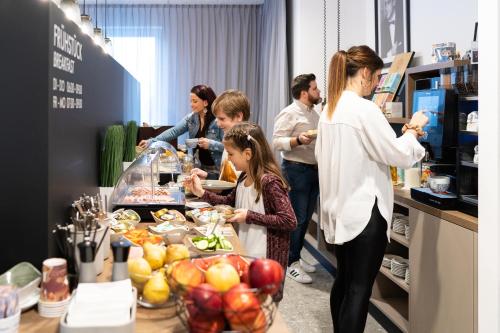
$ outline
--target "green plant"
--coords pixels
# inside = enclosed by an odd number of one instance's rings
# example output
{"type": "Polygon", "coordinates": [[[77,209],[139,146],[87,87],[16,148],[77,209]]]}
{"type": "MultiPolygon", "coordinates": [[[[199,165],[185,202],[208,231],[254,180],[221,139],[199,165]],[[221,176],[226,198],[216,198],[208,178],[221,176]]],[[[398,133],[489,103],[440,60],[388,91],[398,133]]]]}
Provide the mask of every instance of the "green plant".
{"type": "Polygon", "coordinates": [[[129,121],[126,126],[125,137],[125,141],[124,154],[123,161],[127,162],[131,162],[135,158],[136,152],[135,150],[138,131],[137,123],[134,121],[129,121]]]}
{"type": "Polygon", "coordinates": [[[124,152],[125,132],[122,125],[114,125],[107,128],[101,152],[100,171],[100,186],[107,187],[111,187],[115,185],[122,171],[122,164],[124,152]]]}

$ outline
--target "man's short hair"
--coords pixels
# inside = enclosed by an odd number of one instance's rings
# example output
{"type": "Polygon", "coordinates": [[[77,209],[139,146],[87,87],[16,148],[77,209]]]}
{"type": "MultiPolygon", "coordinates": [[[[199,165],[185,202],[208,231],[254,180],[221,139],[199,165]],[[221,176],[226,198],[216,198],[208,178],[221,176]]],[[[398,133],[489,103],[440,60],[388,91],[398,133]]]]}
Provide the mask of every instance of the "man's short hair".
{"type": "Polygon", "coordinates": [[[311,73],[312,74],[303,74],[299,75],[293,79],[291,86],[291,90],[293,98],[295,99],[299,99],[302,91],[308,91],[310,87],[310,83],[311,81],[315,81],[316,79],[315,75],[311,73]]]}
{"type": "Polygon", "coordinates": [[[229,117],[229,118],[233,119],[239,114],[237,113],[242,113],[243,121],[248,121],[250,116],[250,103],[247,97],[243,92],[236,90],[226,90],[216,98],[212,105],[212,113],[217,117],[217,112],[221,111],[229,117]]]}

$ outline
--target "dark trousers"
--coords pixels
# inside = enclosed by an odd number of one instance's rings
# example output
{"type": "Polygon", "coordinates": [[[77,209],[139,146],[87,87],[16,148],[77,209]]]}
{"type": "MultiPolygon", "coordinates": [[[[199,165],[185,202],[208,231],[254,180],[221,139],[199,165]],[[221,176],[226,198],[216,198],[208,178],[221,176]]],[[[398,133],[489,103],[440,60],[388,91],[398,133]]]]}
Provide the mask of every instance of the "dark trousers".
{"type": "Polygon", "coordinates": [[[319,193],[319,189],[318,172],[315,166],[283,160],[282,167],[283,173],[291,188],[289,195],[292,207],[293,207],[297,221],[297,228],[291,232],[290,239],[290,248],[288,266],[300,259],[300,253],[302,249],[306,232],[314,210],[316,206],[319,193]]]}
{"type": "Polygon", "coordinates": [[[330,300],[331,313],[335,333],[360,333],[364,331],[373,284],[381,265],[387,243],[387,224],[378,209],[376,200],[369,223],[359,236],[341,245],[335,245],[335,249],[337,261],[337,274],[331,291],[330,300]]]}

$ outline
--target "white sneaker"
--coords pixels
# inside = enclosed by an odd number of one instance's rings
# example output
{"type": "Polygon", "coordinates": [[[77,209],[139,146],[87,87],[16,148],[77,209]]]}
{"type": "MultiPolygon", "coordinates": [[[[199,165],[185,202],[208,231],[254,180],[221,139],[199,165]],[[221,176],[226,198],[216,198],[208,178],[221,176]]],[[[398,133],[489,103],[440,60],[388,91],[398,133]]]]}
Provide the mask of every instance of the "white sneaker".
{"type": "Polygon", "coordinates": [[[315,266],[310,264],[303,259],[301,259],[299,260],[300,266],[306,273],[312,273],[316,271],[316,267],[315,266]]]}
{"type": "Polygon", "coordinates": [[[295,281],[300,283],[307,284],[312,283],[312,279],[301,267],[299,262],[297,261],[287,268],[287,276],[295,281]]]}

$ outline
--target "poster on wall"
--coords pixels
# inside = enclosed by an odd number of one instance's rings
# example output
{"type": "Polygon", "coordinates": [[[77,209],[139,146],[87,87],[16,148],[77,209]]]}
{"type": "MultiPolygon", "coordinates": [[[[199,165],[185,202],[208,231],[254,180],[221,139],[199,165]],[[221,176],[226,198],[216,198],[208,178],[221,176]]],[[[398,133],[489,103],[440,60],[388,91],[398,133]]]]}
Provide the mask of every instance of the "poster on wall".
{"type": "Polygon", "coordinates": [[[394,55],[410,51],[409,12],[409,0],[375,0],[375,13],[376,51],[381,58],[383,58],[385,63],[390,62],[394,55]]]}

